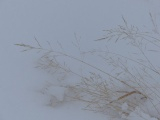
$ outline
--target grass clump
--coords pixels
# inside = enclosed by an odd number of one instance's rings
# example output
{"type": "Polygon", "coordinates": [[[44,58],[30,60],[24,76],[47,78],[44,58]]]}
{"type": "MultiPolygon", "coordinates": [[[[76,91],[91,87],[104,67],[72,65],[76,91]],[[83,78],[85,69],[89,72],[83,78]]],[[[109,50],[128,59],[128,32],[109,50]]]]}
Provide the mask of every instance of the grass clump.
{"type": "MultiPolygon", "coordinates": [[[[104,64],[108,70],[106,70],[97,66],[96,61],[95,64],[91,64],[88,60],[84,60],[78,57],[76,57],[63,51],[57,51],[50,47],[49,49],[43,48],[41,44],[35,39],[37,43],[37,47],[29,45],[23,44],[15,44],[25,48],[24,51],[32,50],[36,50],[43,53],[41,58],[39,59],[37,67],[43,69],[44,69],[53,74],[57,74],[62,75],[64,80],[66,74],[71,74],[79,78],[79,82],[75,84],[71,85],[64,85],[67,89],[73,92],[73,94],[67,94],[66,96],[75,100],[81,101],[86,103],[86,107],[84,109],[90,110],[92,111],[113,114],[113,116],[117,115],[126,116],[126,117],[138,107],[144,112],[150,115],[160,119],[160,89],[159,91],[160,68],[157,64],[152,61],[154,56],[159,55],[160,45],[159,33],[154,31],[148,32],[143,32],[137,27],[128,24],[126,20],[122,17],[124,24],[117,27],[113,29],[104,30],[106,36],[93,42],[98,42],[102,41],[106,43],[106,45],[110,44],[114,45],[112,41],[116,44],[122,43],[126,46],[130,48],[130,52],[126,49],[128,56],[112,51],[110,51],[107,46],[107,50],[94,50],[79,52],[82,54],[87,56],[91,56],[99,59],[100,63],[104,64]],[[73,70],[72,67],[67,64],[66,59],[69,59],[69,61],[74,61],[86,67],[88,72],[83,73],[73,70]]],[[[153,25],[157,30],[157,26],[153,25]]],[[[80,49],[80,47],[77,48],[80,49]]]]}

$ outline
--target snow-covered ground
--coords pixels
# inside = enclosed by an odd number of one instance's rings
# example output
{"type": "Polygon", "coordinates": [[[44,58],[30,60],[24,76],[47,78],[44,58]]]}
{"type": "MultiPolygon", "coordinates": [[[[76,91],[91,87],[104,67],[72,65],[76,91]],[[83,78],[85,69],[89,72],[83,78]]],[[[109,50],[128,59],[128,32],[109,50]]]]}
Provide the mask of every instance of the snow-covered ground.
{"type": "MultiPolygon", "coordinates": [[[[37,59],[40,55],[33,52],[22,53],[20,48],[14,45],[17,43],[36,44],[34,38],[35,36],[42,45],[47,46],[46,41],[49,41],[52,45],[59,41],[65,49],[74,54],[75,51],[70,46],[75,39],[75,33],[79,39],[81,36],[81,46],[87,49],[97,47],[98,49],[97,43],[90,44],[90,42],[103,36],[104,34],[102,30],[113,27],[120,24],[123,24],[122,15],[131,24],[142,27],[144,29],[152,28],[152,23],[149,14],[151,12],[155,21],[157,18],[157,25],[160,26],[160,4],[160,0],[78,0],[14,0],[0,0],[0,120],[76,120],[104,120],[117,119],[100,113],[95,113],[90,111],[82,110],[83,106],[82,104],[75,102],[71,102],[54,107],[50,107],[47,102],[50,98],[39,93],[41,89],[45,88],[46,82],[52,80],[52,76],[42,71],[40,71],[34,68],[37,59]]],[[[128,120],[140,120],[143,118],[136,115],[137,111],[142,116],[148,120],[157,120],[144,113],[137,107],[133,113],[128,116],[128,120]]],[[[59,96],[66,90],[55,87],[48,91],[52,92],[61,100],[63,100],[63,96],[59,96]],[[56,95],[56,91],[60,91],[60,94],[56,95]]],[[[55,49],[59,46],[54,45],[55,49]]]]}

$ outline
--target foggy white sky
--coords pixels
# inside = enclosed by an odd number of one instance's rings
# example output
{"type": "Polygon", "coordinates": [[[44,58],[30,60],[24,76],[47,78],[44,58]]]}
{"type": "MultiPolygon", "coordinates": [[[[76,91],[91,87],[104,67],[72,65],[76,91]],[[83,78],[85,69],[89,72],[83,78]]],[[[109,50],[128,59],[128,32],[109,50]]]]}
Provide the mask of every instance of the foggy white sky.
{"type": "MultiPolygon", "coordinates": [[[[19,115],[20,110],[24,116],[28,116],[27,112],[29,112],[30,108],[26,108],[26,112],[22,112],[26,106],[22,101],[31,101],[31,97],[26,99],[22,92],[27,93],[26,91],[31,87],[36,85],[35,79],[39,79],[37,78],[35,70],[31,70],[33,63],[36,58],[35,54],[30,52],[29,54],[19,52],[22,50],[13,45],[19,43],[34,44],[34,36],[43,44],[47,43],[44,41],[48,41],[52,44],[56,43],[57,40],[61,42],[64,46],[70,45],[70,42],[75,39],[74,34],[75,32],[79,38],[81,36],[81,44],[86,47],[94,40],[103,36],[102,30],[113,27],[119,24],[123,24],[121,17],[122,15],[126,18],[129,23],[139,26],[145,25],[149,28],[152,25],[149,18],[149,12],[152,12],[156,18],[160,20],[157,15],[160,15],[158,0],[0,0],[0,92],[1,96],[0,103],[0,116],[8,116],[15,118],[15,120],[24,120],[19,115]],[[17,87],[17,84],[23,85],[17,87]],[[25,86],[27,83],[28,87],[25,86]]],[[[34,120],[29,117],[28,120],[34,120]]],[[[95,43],[92,44],[97,47],[95,43]]],[[[72,51],[71,49],[68,50],[72,51]]]]}

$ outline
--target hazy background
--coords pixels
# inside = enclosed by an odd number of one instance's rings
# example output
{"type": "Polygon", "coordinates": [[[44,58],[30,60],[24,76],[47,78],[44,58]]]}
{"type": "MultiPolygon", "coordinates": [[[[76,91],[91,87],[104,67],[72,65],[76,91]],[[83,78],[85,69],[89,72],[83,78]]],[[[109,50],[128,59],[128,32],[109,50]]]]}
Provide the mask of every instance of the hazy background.
{"type": "MultiPolygon", "coordinates": [[[[13,119],[18,120],[26,120],[45,119],[49,120],[54,119],[49,117],[51,111],[46,113],[44,109],[36,108],[41,100],[36,99],[35,95],[36,87],[43,84],[43,79],[48,79],[48,76],[45,74],[40,74],[34,67],[34,63],[38,55],[32,52],[26,53],[20,53],[21,49],[14,45],[14,44],[18,43],[35,44],[34,37],[45,46],[47,46],[45,41],[48,41],[56,47],[57,41],[61,42],[65,48],[69,51],[73,52],[73,50],[70,46],[71,41],[75,40],[74,32],[81,40],[81,44],[84,48],[93,47],[101,47],[92,41],[99,38],[103,36],[104,34],[102,30],[114,27],[119,24],[123,24],[122,16],[131,24],[138,26],[143,29],[152,29],[152,25],[149,16],[149,12],[153,13],[155,19],[160,20],[157,16],[160,16],[160,10],[159,12],[160,5],[158,0],[0,0],[0,119],[5,120],[13,119]]],[[[60,116],[58,119],[62,119],[64,117],[60,116]]],[[[96,119],[95,115],[92,120],[96,119]]]]}

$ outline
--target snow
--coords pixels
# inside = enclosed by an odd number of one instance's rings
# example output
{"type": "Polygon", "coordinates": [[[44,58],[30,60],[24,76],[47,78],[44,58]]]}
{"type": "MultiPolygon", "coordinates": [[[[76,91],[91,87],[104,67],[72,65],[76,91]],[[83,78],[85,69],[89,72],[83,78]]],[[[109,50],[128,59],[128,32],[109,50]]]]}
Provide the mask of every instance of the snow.
{"type": "Polygon", "coordinates": [[[148,120],[159,120],[153,117],[151,117],[147,114],[146,114],[137,107],[135,110],[135,111],[132,112],[127,118],[127,119],[132,120],[138,119],[139,120],[145,120],[143,119],[148,120]]]}
{"type": "MultiPolygon", "coordinates": [[[[115,119],[120,120],[124,118],[128,120],[159,120],[142,111],[138,107],[132,112],[128,116],[122,115],[121,118],[112,118],[111,116],[99,113],[95,113],[91,111],[83,110],[84,106],[82,103],[76,102],[65,102],[66,88],[59,86],[52,86],[46,87],[48,81],[54,83],[53,76],[40,70],[34,68],[36,60],[40,55],[33,52],[22,53],[20,48],[13,44],[22,43],[36,45],[34,38],[35,37],[40,41],[43,46],[48,46],[47,41],[49,41],[54,47],[54,49],[58,49],[57,41],[61,42],[63,48],[69,52],[76,54],[73,47],[70,47],[75,39],[74,33],[76,33],[78,39],[81,39],[81,46],[86,49],[95,48],[101,48],[101,44],[97,43],[89,44],[94,40],[100,38],[104,34],[101,30],[114,27],[122,23],[122,15],[131,24],[138,26],[146,26],[141,29],[146,29],[150,28],[153,29],[149,16],[149,12],[153,13],[153,18],[158,20],[156,24],[160,26],[159,20],[160,16],[160,0],[85,0],[75,1],[71,0],[1,0],[0,5],[0,63],[0,120],[73,120],[106,120],[115,119]]],[[[122,111],[127,111],[128,107],[128,103],[123,103],[121,107],[122,111]]],[[[75,80],[70,75],[67,79],[72,78],[75,83],[75,80]]],[[[155,110],[151,107],[150,111],[151,113],[155,110]]],[[[154,59],[155,62],[160,62],[156,59],[154,59]]],[[[149,102],[144,103],[149,106],[149,102]]]]}
{"type": "Polygon", "coordinates": [[[121,108],[123,111],[128,109],[128,104],[127,103],[123,103],[121,107],[123,108],[121,108]]]}

